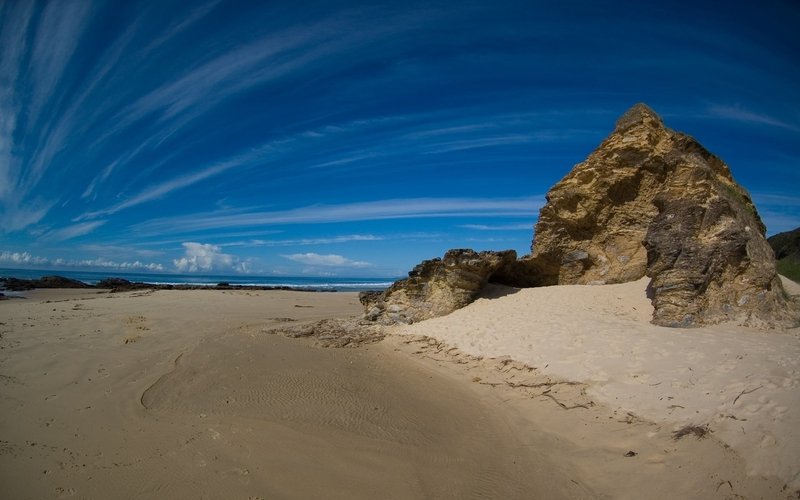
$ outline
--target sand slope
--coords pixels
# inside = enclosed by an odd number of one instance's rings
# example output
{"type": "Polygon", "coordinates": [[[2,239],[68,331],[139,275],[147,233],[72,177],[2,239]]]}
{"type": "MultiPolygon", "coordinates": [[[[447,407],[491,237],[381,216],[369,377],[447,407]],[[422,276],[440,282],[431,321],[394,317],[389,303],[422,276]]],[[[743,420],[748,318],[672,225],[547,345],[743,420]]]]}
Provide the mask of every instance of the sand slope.
{"type": "Polygon", "coordinates": [[[646,296],[647,278],[633,283],[601,286],[559,286],[520,290],[498,287],[490,289],[486,297],[451,315],[396,329],[400,335],[433,337],[471,355],[490,358],[509,357],[548,375],[585,383],[587,397],[620,412],[629,412],[675,431],[685,425],[709,425],[714,437],[729,445],[744,458],[747,475],[776,476],[792,491],[800,488],[800,336],[797,330],[785,332],[763,331],[727,326],[690,329],[661,328],[648,323],[653,309],[646,296]]]}

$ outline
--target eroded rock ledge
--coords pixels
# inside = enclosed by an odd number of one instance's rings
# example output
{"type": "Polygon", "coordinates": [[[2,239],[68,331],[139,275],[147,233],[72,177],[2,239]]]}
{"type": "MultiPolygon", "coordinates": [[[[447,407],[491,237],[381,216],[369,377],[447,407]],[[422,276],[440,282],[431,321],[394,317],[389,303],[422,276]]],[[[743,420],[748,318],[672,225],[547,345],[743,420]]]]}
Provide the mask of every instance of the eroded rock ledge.
{"type": "Polygon", "coordinates": [[[447,314],[472,302],[494,275],[505,275],[517,260],[516,252],[512,250],[497,252],[478,252],[468,249],[455,249],[447,252],[444,257],[423,261],[410,272],[408,278],[396,282],[384,292],[361,292],[360,299],[365,308],[365,319],[382,324],[411,323],[447,314]]]}

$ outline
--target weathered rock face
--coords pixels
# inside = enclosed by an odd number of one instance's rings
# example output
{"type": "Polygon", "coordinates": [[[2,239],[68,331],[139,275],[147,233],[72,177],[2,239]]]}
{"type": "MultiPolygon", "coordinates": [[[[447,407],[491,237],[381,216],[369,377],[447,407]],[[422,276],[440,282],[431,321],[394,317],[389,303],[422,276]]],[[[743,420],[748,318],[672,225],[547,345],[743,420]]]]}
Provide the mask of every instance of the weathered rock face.
{"type": "Polygon", "coordinates": [[[789,319],[785,295],[776,274],[772,251],[764,237],[765,229],[748,194],[733,179],[728,167],[691,137],[666,128],[660,118],[647,106],[638,103],[620,118],[613,133],[586,159],[550,190],[536,226],[531,260],[539,275],[540,284],[597,284],[626,282],[650,275],[655,310],[654,324],[690,326],[731,320],[743,323],[772,323],[789,319]]]}
{"type": "Polygon", "coordinates": [[[651,287],[653,291],[654,323],[669,326],[685,326],[732,321],[757,326],[779,323],[784,319],[789,319],[785,294],[776,273],[773,254],[762,233],[757,215],[731,193],[715,194],[710,191],[685,198],[671,198],[669,194],[660,195],[654,200],[660,211],[648,229],[645,240],[648,256],[648,276],[652,277],[651,287]]]}
{"type": "Polygon", "coordinates": [[[665,128],[660,118],[645,105],[637,105],[620,118],[614,131],[584,162],[578,165],[547,193],[547,203],[541,210],[536,226],[532,255],[539,266],[544,284],[620,283],[638,279],[646,274],[647,254],[642,242],[650,224],[659,211],[652,201],[662,189],[675,161],[672,141],[673,133],[665,128]]]}
{"type": "Polygon", "coordinates": [[[361,301],[365,308],[365,318],[382,324],[411,323],[447,314],[474,301],[491,277],[516,261],[516,253],[512,250],[500,252],[477,252],[466,249],[455,249],[447,252],[442,259],[425,260],[410,272],[408,278],[396,282],[383,293],[369,292],[360,294],[361,301]]]}

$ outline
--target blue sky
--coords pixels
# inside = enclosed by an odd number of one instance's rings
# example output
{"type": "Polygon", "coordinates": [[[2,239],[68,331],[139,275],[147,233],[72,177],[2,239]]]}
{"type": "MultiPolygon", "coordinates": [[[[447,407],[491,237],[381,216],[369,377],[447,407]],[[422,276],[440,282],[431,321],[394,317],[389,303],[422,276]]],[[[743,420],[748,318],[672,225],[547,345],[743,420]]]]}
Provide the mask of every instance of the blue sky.
{"type": "Polygon", "coordinates": [[[400,276],[418,262],[455,247],[529,251],[533,226],[547,190],[609,135],[618,116],[637,101],[651,105],[671,128],[689,133],[729,164],[736,179],[751,192],[770,234],[800,226],[800,35],[800,5],[796,2],[679,2],[384,2],[93,1],[71,0],[44,2],[0,0],[0,267],[41,267],[144,271],[281,275],[400,276]]]}

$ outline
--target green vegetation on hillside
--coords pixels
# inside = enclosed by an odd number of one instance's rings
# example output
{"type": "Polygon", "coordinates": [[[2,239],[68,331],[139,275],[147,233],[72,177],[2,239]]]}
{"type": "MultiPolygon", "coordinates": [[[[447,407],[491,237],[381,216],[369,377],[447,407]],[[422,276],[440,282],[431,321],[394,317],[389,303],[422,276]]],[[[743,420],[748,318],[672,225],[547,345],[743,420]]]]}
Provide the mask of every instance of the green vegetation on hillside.
{"type": "Polygon", "coordinates": [[[795,230],[777,234],[769,238],[768,241],[774,250],[776,258],[776,265],[778,273],[791,279],[796,282],[800,282],[800,227],[795,230]]]}

